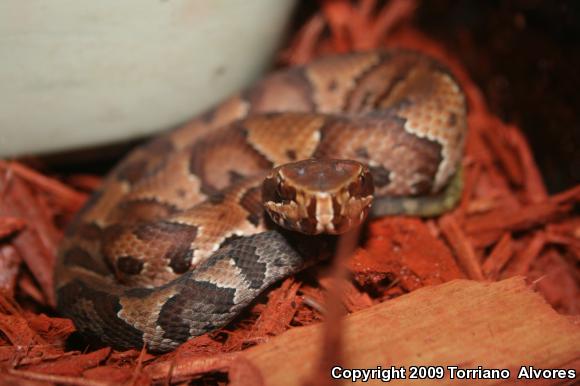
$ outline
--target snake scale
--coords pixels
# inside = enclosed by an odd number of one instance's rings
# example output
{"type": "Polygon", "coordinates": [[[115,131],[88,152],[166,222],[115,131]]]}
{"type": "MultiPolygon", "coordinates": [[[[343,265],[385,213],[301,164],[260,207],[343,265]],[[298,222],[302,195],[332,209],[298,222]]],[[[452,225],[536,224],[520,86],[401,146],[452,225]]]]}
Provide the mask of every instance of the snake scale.
{"type": "Polygon", "coordinates": [[[180,128],[171,131],[132,151],[111,173],[68,228],[60,249],[56,272],[56,288],[59,311],[73,319],[80,332],[119,349],[145,346],[156,353],[171,350],[190,338],[224,326],[271,284],[331,254],[336,237],[319,233],[340,233],[362,222],[369,209],[372,216],[392,214],[435,215],[452,207],[458,198],[458,176],[466,128],[466,100],[453,75],[441,63],[414,51],[390,50],[321,58],[307,65],[273,73],[180,128]],[[306,233],[288,231],[276,224],[306,233]]]}

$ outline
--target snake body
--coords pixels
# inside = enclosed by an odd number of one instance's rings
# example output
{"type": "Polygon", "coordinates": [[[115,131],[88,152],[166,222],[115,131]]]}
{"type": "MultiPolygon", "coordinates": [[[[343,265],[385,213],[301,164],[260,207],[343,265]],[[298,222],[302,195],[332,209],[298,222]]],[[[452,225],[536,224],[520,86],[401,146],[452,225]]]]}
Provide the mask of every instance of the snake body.
{"type": "MultiPolygon", "coordinates": [[[[57,307],[85,334],[95,336],[104,343],[120,349],[147,346],[150,351],[168,351],[192,337],[224,326],[269,285],[332,253],[333,236],[307,236],[281,229],[265,216],[263,202],[273,210],[272,218],[283,225],[300,215],[297,227],[309,233],[340,228],[357,216],[342,206],[354,202],[364,212],[369,209],[362,175],[345,178],[348,187],[335,199],[321,189],[335,189],[335,178],[328,179],[326,169],[315,166],[317,176],[308,177],[304,165],[276,179],[303,187],[261,184],[265,177],[272,179],[271,169],[283,164],[310,159],[338,159],[359,161],[372,176],[375,192],[371,215],[378,216],[394,213],[432,215],[451,207],[458,197],[449,187],[461,158],[466,126],[466,97],[449,71],[438,62],[414,51],[394,50],[382,52],[358,53],[326,58],[269,75],[251,88],[236,95],[186,125],[157,138],[131,152],[111,173],[70,225],[60,249],[56,272],[57,307]],[[311,185],[322,191],[305,204],[311,185]]],[[[331,172],[351,173],[342,166],[331,166],[331,172]]]]}

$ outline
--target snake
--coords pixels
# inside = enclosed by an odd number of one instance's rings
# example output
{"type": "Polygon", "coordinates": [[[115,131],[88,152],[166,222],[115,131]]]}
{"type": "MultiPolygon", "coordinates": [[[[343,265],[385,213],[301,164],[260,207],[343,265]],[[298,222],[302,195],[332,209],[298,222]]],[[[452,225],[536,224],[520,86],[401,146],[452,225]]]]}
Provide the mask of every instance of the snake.
{"type": "Polygon", "coordinates": [[[466,98],[457,80],[445,65],[422,53],[402,48],[322,57],[307,64],[275,71],[190,121],[159,136],[133,150],[117,164],[68,226],[59,249],[55,272],[55,287],[58,311],[73,321],[80,334],[117,349],[146,348],[153,353],[170,351],[192,338],[224,327],[271,285],[323,259],[331,258],[340,235],[365,223],[367,217],[394,215],[436,216],[455,207],[461,192],[461,162],[467,126],[466,98]]]}

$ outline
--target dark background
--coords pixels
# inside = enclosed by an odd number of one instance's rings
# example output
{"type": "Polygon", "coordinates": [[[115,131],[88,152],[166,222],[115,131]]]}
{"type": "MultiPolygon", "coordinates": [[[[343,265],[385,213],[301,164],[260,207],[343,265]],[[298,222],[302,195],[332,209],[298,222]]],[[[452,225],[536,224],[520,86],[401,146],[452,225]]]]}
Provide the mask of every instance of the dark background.
{"type": "MultiPolygon", "coordinates": [[[[420,2],[413,23],[431,37],[443,42],[466,66],[471,76],[485,94],[490,109],[503,120],[517,125],[522,128],[531,145],[535,157],[550,192],[554,193],[580,183],[580,118],[580,99],[577,95],[580,91],[580,1],[530,0],[424,0],[420,2]]],[[[318,9],[318,1],[302,0],[296,15],[296,25],[300,25],[318,9]]],[[[388,1],[378,1],[378,8],[388,1]]]]}
{"type": "Polygon", "coordinates": [[[505,121],[515,123],[523,129],[532,147],[536,159],[550,191],[556,192],[580,183],[580,121],[578,115],[580,108],[578,95],[580,88],[580,1],[562,1],[516,0],[511,1],[443,0],[423,1],[418,10],[416,24],[431,36],[443,41],[461,59],[473,78],[485,94],[491,110],[505,121]]]}

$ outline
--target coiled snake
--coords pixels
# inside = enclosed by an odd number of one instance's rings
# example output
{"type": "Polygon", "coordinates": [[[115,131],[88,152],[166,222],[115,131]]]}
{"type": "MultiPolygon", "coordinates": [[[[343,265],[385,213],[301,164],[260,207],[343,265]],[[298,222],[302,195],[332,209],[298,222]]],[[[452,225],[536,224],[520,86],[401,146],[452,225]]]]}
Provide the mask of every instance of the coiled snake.
{"type": "Polygon", "coordinates": [[[466,126],[466,106],[464,94],[448,70],[439,63],[416,52],[397,50],[326,57],[306,66],[292,68],[271,75],[179,129],[170,132],[133,151],[110,174],[101,189],[87,203],[68,230],[60,250],[56,273],[58,308],[74,321],[79,330],[117,348],[146,347],[153,351],[168,351],[190,338],[224,326],[269,285],[332,252],[333,237],[313,234],[342,232],[363,221],[371,203],[374,180],[374,201],[370,210],[372,216],[395,214],[435,215],[453,206],[458,196],[454,177],[458,172],[466,126]],[[269,220],[309,235],[284,230],[269,220]],[[264,205],[270,215],[264,216],[264,205]]]}

